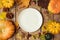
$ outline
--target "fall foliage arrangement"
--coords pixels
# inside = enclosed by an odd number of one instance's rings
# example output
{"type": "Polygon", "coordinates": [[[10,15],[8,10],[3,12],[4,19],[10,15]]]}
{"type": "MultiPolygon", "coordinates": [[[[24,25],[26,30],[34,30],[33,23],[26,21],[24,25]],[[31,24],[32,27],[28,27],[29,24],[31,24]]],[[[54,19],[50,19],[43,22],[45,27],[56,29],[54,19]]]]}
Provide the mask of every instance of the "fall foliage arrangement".
{"type": "MultiPolygon", "coordinates": [[[[12,24],[12,22],[8,20],[5,19],[13,19],[14,18],[14,13],[8,12],[7,11],[2,11],[2,12],[0,12],[0,23],[1,25],[0,26],[2,26],[2,27],[0,27],[0,40],[4,40],[10,38],[14,33],[16,31],[14,29],[15,29],[14,25],[12,24]],[[8,25],[6,25],[7,23],[8,25]],[[5,30],[7,30],[7,32],[5,30]],[[6,23],[4,24],[4,23],[6,23]],[[8,30],[10,30],[8,31],[8,30]],[[8,36],[8,35],[10,35],[8,36]],[[4,39],[3,38],[4,37],[4,39]],[[9,24],[8,23],[9,23],[9,24]],[[3,24],[3,25],[2,24],[3,24]],[[4,25],[4,26],[3,26],[4,25]],[[4,32],[3,32],[4,31],[4,32]],[[6,32],[6,33],[5,32],[6,32]]],[[[34,40],[38,38],[42,40],[51,40],[53,36],[54,37],[55,34],[59,34],[60,33],[60,23],[55,21],[53,21],[51,20],[46,23],[45,23],[45,25],[43,24],[43,26],[41,27],[41,34],[36,34],[36,35],[30,35],[29,39],[31,40],[31,39],[34,40]],[[49,37],[49,38],[48,38],[49,37]]],[[[9,9],[15,6],[14,3],[16,2],[16,6],[19,6],[20,8],[23,8],[26,7],[27,8],[29,7],[30,4],[30,0],[16,0],[16,1],[15,0],[0,0],[0,9],[7,8],[9,9]]],[[[47,8],[48,12],[50,12],[51,14],[59,14],[60,13],[60,0],[50,0],[46,7],[45,7],[45,2],[44,2],[46,0],[40,1],[41,4],[40,5],[41,8],[44,8],[44,7],[47,8]],[[42,5],[42,3],[44,3],[44,5],[42,5]]],[[[23,36],[22,36],[23,34],[21,33],[19,34],[18,32],[16,36],[21,40],[23,39],[23,36]]],[[[15,24],[18,26],[18,23],[15,24]]],[[[36,0],[34,0],[34,3],[36,0]]],[[[25,37],[26,38],[26,36],[25,37]]]]}

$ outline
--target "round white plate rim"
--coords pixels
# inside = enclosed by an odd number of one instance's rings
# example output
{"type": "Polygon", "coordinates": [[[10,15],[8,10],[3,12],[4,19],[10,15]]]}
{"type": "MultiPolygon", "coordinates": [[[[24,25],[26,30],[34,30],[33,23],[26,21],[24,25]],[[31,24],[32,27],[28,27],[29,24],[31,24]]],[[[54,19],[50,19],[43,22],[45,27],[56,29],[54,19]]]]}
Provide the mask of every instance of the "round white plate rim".
{"type": "Polygon", "coordinates": [[[18,16],[17,20],[19,25],[24,31],[29,32],[35,32],[36,31],[42,26],[43,22],[43,16],[42,15],[37,9],[33,8],[29,8],[22,10],[19,15],[20,15],[21,16],[22,12],[26,10],[31,10],[29,9],[35,10],[40,14],[42,23],[41,24],[35,31],[35,29],[30,31],[23,29],[22,25],[19,23],[19,19],[20,17],[18,16]]]}

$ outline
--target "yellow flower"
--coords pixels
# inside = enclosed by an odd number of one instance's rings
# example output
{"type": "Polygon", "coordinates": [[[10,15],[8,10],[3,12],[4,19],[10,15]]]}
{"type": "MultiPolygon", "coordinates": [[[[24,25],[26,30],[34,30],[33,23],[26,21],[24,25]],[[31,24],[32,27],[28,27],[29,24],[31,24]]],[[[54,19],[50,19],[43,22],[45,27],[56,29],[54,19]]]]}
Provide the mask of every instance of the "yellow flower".
{"type": "Polygon", "coordinates": [[[6,19],[6,15],[7,13],[6,12],[2,12],[1,14],[0,12],[0,19],[6,19]]]}

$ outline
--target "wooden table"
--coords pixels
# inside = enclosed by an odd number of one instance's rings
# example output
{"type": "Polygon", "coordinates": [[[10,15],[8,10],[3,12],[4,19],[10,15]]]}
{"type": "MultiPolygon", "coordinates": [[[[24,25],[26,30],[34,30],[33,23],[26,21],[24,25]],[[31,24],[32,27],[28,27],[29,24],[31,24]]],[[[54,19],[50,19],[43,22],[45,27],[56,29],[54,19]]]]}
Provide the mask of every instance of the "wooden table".
{"type": "MultiPolygon", "coordinates": [[[[50,20],[54,20],[58,22],[60,22],[60,14],[52,15],[54,14],[49,14],[49,12],[47,12],[47,10],[43,8],[41,9],[39,9],[41,8],[36,5],[30,5],[29,7],[35,8],[36,9],[42,13],[44,19],[44,23],[42,24],[44,24],[48,21],[50,20]]],[[[28,36],[28,34],[32,34],[32,35],[36,34],[40,32],[40,28],[38,31],[31,33],[24,32],[21,28],[17,28],[16,33],[13,35],[15,36],[13,36],[9,39],[7,40],[20,40],[18,39],[17,39],[16,34],[22,32],[24,34],[22,35],[28,36]]],[[[10,9],[9,8],[10,12],[14,13],[14,19],[12,19],[15,23],[16,21],[16,19],[18,15],[18,13],[24,9],[26,8],[19,8],[18,6],[14,6],[14,7],[10,9]]],[[[58,34],[53,37],[55,38],[51,40],[60,40],[60,35],[58,34]]],[[[1,9],[0,11],[1,13],[3,9],[1,9]]],[[[29,40],[30,39],[26,39],[25,37],[25,40],[29,40]]],[[[24,40],[24,37],[23,39],[24,40]]]]}
{"type": "MultiPolygon", "coordinates": [[[[37,6],[36,5],[34,6],[31,5],[30,7],[38,9],[42,14],[44,19],[44,25],[47,21],[52,20],[54,20],[58,22],[60,22],[60,14],[55,14],[57,15],[51,14],[50,15],[48,11],[47,13],[47,10],[43,8],[40,10],[41,9],[37,6]]],[[[16,9],[15,7],[15,11],[16,15],[15,16],[17,16],[19,12],[23,10],[25,8],[19,9],[19,7],[16,9]],[[18,12],[18,10],[19,10],[19,11],[18,12]]],[[[23,32],[23,35],[28,36],[29,33],[26,32],[22,31],[22,29],[17,30],[18,33],[23,32]]],[[[60,38],[60,35],[58,34],[53,37],[55,38],[51,40],[60,40],[59,36],[60,38]]],[[[16,34],[10,39],[8,40],[20,40],[16,38],[16,34]]],[[[39,33],[41,31],[39,30],[33,33],[30,33],[31,34],[33,35],[39,33]]],[[[23,37],[23,40],[27,40],[29,39],[24,39],[23,37]]],[[[17,18],[18,17],[16,17],[16,18],[17,18]]]]}

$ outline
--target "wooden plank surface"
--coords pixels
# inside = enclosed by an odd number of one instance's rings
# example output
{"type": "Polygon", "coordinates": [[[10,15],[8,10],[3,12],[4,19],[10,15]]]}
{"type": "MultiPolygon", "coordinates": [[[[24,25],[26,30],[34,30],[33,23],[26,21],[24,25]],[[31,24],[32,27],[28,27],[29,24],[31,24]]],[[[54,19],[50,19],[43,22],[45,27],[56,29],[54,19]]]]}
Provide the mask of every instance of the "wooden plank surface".
{"type": "MultiPolygon", "coordinates": [[[[49,12],[47,12],[47,10],[43,8],[40,10],[40,8],[36,5],[30,5],[29,7],[35,8],[42,13],[44,20],[44,24],[48,21],[50,20],[54,20],[58,22],[60,22],[60,14],[57,15],[49,14],[49,12]]],[[[14,36],[7,40],[20,40],[19,37],[18,39],[16,35],[19,34],[21,34],[22,31],[22,35],[24,35],[22,39],[23,40],[30,40],[26,38],[28,38],[28,34],[35,35],[33,34],[38,34],[40,31],[40,29],[37,31],[33,33],[29,33],[25,32],[20,28],[20,29],[16,31],[18,32],[14,34],[14,36]]],[[[16,14],[15,15],[15,19],[14,17],[13,21],[16,22],[17,17],[20,11],[21,11],[26,8],[13,7],[15,8],[10,9],[12,13],[16,14]]],[[[58,34],[59,35],[55,35],[54,39],[51,40],[60,40],[60,35],[58,34]]],[[[41,39],[37,39],[35,40],[39,40],[41,39]]],[[[0,11],[2,11],[1,9],[0,11]]]]}

